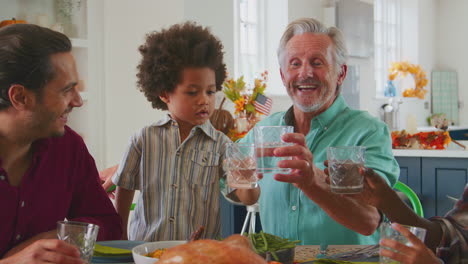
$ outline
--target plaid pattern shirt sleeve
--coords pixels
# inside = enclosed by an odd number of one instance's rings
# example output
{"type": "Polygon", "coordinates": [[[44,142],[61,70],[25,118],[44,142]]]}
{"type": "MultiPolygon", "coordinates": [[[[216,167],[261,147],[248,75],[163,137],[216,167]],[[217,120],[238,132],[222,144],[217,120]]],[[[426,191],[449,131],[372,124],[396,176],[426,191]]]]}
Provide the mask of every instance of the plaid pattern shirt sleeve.
{"type": "Polygon", "coordinates": [[[430,219],[439,223],[443,231],[442,239],[438,248],[437,249],[437,254],[446,264],[453,263],[468,263],[468,243],[467,245],[468,237],[468,183],[465,187],[463,195],[455,205],[453,209],[447,213],[445,217],[434,217],[430,219]]]}

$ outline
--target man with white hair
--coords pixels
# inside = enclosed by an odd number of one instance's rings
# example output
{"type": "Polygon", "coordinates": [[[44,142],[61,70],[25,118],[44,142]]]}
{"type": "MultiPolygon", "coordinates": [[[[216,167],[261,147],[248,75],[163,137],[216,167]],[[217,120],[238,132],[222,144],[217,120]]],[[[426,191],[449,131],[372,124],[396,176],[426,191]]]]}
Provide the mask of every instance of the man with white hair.
{"type": "MultiPolygon", "coordinates": [[[[325,172],[326,149],[330,146],[366,146],[366,166],[372,168],[392,186],[396,183],[399,175],[399,167],[392,154],[389,130],[384,123],[365,112],[349,108],[340,93],[341,86],[347,73],[346,61],[348,56],[341,30],[334,27],[328,28],[315,19],[299,19],[289,24],[281,39],[278,51],[278,59],[283,83],[294,105],[286,111],[273,114],[258,123],[257,126],[294,125],[294,133],[283,136],[283,140],[295,145],[279,148],[274,151],[274,156],[293,156],[293,160],[284,160],[278,163],[279,167],[292,169],[290,174],[263,175],[259,188],[253,190],[250,195],[258,197],[262,226],[265,232],[271,233],[294,240],[301,240],[302,244],[315,245],[323,243],[332,244],[376,244],[380,237],[374,232],[382,220],[382,216],[376,208],[366,204],[361,204],[350,195],[345,196],[331,192],[325,172]]],[[[254,142],[252,130],[241,142],[254,142]]]]}

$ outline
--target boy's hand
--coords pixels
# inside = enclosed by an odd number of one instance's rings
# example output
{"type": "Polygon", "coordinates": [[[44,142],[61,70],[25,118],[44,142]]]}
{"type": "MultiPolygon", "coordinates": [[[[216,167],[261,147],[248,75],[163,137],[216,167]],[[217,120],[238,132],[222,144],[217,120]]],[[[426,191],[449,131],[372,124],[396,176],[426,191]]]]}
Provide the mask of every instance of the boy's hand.
{"type": "Polygon", "coordinates": [[[109,197],[113,199],[115,199],[115,187],[112,181],[112,177],[116,172],[118,168],[118,164],[103,170],[99,172],[99,176],[102,182],[102,185],[103,189],[107,192],[109,197]]]}
{"type": "MultiPolygon", "coordinates": [[[[373,169],[365,167],[361,167],[359,171],[364,177],[364,184],[362,192],[356,194],[352,194],[346,195],[354,199],[359,200],[362,202],[370,205],[377,208],[381,208],[382,204],[391,200],[387,194],[394,191],[390,187],[380,175],[376,173],[373,169]]],[[[328,174],[328,168],[324,170],[328,174]]]]}
{"type": "Polygon", "coordinates": [[[405,264],[440,264],[440,261],[429,248],[427,248],[425,244],[415,236],[407,229],[400,225],[393,222],[392,227],[406,237],[412,245],[411,246],[407,246],[394,240],[388,239],[384,239],[380,241],[380,245],[389,248],[395,249],[398,253],[387,249],[381,248],[380,255],[388,257],[405,264]]]}

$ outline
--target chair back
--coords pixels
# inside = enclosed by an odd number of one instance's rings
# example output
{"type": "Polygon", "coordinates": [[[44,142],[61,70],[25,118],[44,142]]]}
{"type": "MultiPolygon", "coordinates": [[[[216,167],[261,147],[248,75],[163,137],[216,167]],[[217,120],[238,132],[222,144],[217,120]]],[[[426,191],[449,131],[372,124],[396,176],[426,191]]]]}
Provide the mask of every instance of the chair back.
{"type": "Polygon", "coordinates": [[[419,198],[413,190],[408,186],[402,182],[399,181],[395,184],[394,189],[401,192],[406,195],[406,196],[409,200],[412,206],[415,213],[421,217],[424,217],[424,213],[423,210],[422,205],[419,198]]]}

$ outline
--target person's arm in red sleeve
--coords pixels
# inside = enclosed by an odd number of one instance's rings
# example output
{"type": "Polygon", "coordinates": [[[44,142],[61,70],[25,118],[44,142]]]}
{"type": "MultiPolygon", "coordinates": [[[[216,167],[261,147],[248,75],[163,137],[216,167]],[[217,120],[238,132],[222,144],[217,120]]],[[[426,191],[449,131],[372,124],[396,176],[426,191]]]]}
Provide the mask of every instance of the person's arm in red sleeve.
{"type": "Polygon", "coordinates": [[[121,238],[122,234],[122,226],[121,219],[100,183],[99,175],[94,160],[89,153],[84,145],[79,159],[77,173],[72,174],[77,178],[73,179],[74,183],[74,192],[71,207],[68,216],[68,221],[76,221],[92,223],[99,226],[98,240],[117,240],[121,238]]]}

